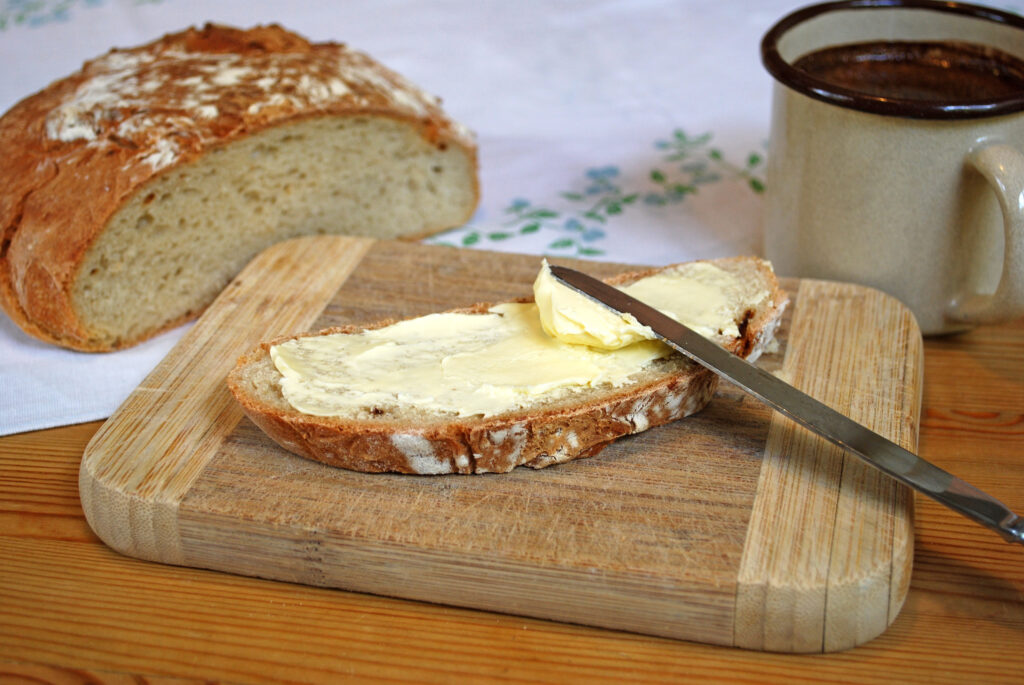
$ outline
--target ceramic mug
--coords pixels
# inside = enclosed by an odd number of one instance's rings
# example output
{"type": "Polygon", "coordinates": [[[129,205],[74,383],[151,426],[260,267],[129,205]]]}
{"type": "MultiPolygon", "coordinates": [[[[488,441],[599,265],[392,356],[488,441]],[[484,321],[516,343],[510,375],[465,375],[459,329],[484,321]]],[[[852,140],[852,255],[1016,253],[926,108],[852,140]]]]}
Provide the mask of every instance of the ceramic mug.
{"type": "Polygon", "coordinates": [[[947,333],[1024,315],[1024,75],[1018,83],[1003,73],[988,93],[962,93],[957,88],[981,84],[982,77],[949,73],[954,82],[923,94],[907,90],[914,77],[913,51],[979,46],[1009,67],[1024,67],[1024,17],[964,3],[911,0],[854,0],[810,6],[781,19],[762,39],[762,60],[775,81],[764,215],[764,252],[781,275],[848,281],[873,286],[898,298],[913,312],[924,334],[947,333]],[[891,47],[889,71],[873,75],[857,62],[869,49],[849,46],[870,43],[891,47]],[[838,57],[805,58],[828,48],[838,48],[838,57]]]}

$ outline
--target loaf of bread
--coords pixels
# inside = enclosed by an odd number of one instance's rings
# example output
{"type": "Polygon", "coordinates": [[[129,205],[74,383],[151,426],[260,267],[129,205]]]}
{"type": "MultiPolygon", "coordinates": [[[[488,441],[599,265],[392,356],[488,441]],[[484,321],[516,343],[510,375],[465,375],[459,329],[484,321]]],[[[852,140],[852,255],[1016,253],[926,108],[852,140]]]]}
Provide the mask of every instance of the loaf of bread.
{"type": "MultiPolygon", "coordinates": [[[[452,393],[457,405],[439,407],[437,397],[415,397],[413,374],[422,375],[423,360],[422,345],[407,332],[426,330],[429,317],[338,328],[266,342],[242,356],[226,382],[248,417],[284,449],[313,460],[358,471],[433,474],[505,473],[520,465],[539,468],[595,454],[615,439],[684,417],[705,407],[717,386],[718,376],[657,341],[640,342],[662,347],[616,379],[585,383],[561,392],[543,390],[558,385],[546,376],[540,392],[524,394],[508,408],[489,411],[465,405],[466,398],[488,388],[490,369],[504,370],[513,379],[534,375],[534,365],[561,366],[562,356],[546,363],[527,349],[521,358],[505,338],[479,345],[464,342],[498,319],[524,314],[540,319],[532,300],[498,306],[482,304],[436,316],[480,317],[479,326],[450,334],[453,339],[426,361],[445,372],[427,376],[425,395],[452,393]],[[338,399],[340,410],[297,409],[283,374],[297,370],[313,375],[318,388],[338,399]],[[349,345],[349,359],[296,349],[295,342],[322,342],[326,336],[349,345]],[[360,385],[331,378],[317,379],[318,369],[339,369],[347,365],[370,380],[360,385]],[[460,373],[466,388],[457,389],[460,373]]],[[[712,282],[705,274],[727,274],[733,281],[724,300],[726,323],[704,333],[735,353],[754,361],[771,341],[787,301],[768,263],[752,257],[677,264],[663,269],[623,274],[608,281],[620,288],[661,273],[681,274],[699,290],[712,282]]],[[[439,319],[430,324],[440,337],[448,334],[455,319],[439,319]]],[[[580,354],[602,354],[591,347],[559,342],[557,350],[585,348],[580,354]]],[[[535,335],[545,335],[540,324],[524,319],[535,335]]],[[[574,375],[573,361],[565,355],[566,376],[574,375]]],[[[485,398],[506,397],[501,387],[485,398]]]]}
{"type": "Polygon", "coordinates": [[[362,234],[381,238],[418,237],[468,221],[479,199],[473,134],[446,116],[437,100],[367,56],[337,43],[314,44],[275,25],[245,30],[209,25],[166,36],[137,49],[116,49],[15,105],[0,121],[0,303],[13,320],[32,336],[74,349],[98,351],[127,347],[198,315],[250,258],[273,242],[300,235],[321,233],[362,234]]]}

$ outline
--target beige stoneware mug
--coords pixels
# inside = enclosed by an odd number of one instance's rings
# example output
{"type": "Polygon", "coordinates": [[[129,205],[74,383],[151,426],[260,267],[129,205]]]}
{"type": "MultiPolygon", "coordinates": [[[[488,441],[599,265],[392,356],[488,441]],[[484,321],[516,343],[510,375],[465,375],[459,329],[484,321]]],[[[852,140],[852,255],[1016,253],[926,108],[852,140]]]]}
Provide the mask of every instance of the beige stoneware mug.
{"type": "Polygon", "coordinates": [[[1024,17],[975,5],[915,0],[856,0],[809,6],[782,19],[763,37],[762,62],[775,79],[764,219],[765,254],[781,275],[848,281],[869,285],[897,297],[914,313],[924,335],[946,333],[1024,316],[1024,17]]]}

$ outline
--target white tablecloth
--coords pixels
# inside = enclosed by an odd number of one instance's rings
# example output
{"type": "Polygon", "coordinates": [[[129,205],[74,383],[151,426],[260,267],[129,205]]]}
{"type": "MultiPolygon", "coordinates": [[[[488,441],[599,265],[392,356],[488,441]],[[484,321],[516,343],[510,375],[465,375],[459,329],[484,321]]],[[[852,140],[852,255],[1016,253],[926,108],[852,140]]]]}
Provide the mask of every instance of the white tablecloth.
{"type": "MultiPolygon", "coordinates": [[[[366,52],[443,99],[447,112],[476,131],[480,150],[482,203],[469,225],[428,240],[466,247],[655,264],[760,251],[759,214],[772,82],[759,61],[759,39],[775,20],[802,4],[793,0],[636,0],[604,1],[390,0],[330,2],[167,0],[7,0],[0,13],[0,111],[114,46],[129,47],[185,27],[211,21],[241,26],[277,22],[314,40],[339,40],[366,52]]],[[[107,417],[180,338],[182,328],[128,351],[100,355],[71,352],[33,341],[0,313],[0,435],[107,417]]]]}

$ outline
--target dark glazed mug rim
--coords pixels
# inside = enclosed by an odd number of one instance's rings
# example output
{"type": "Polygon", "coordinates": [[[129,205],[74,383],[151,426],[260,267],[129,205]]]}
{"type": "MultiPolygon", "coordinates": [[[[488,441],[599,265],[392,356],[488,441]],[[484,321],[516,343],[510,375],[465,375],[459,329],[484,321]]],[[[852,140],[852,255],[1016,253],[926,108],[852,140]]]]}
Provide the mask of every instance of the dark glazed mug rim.
{"type": "Polygon", "coordinates": [[[881,97],[839,87],[810,75],[794,67],[783,59],[778,49],[778,43],[789,30],[808,20],[837,10],[916,9],[954,14],[981,19],[1020,29],[1024,41],[1024,17],[1004,11],[978,5],[958,2],[940,2],[929,0],[845,0],[812,5],[797,10],[781,19],[764,35],[761,45],[762,64],[778,82],[812,98],[842,107],[876,114],[927,119],[966,119],[998,116],[1024,110],[1024,92],[998,98],[961,102],[932,103],[915,100],[881,97]]]}

